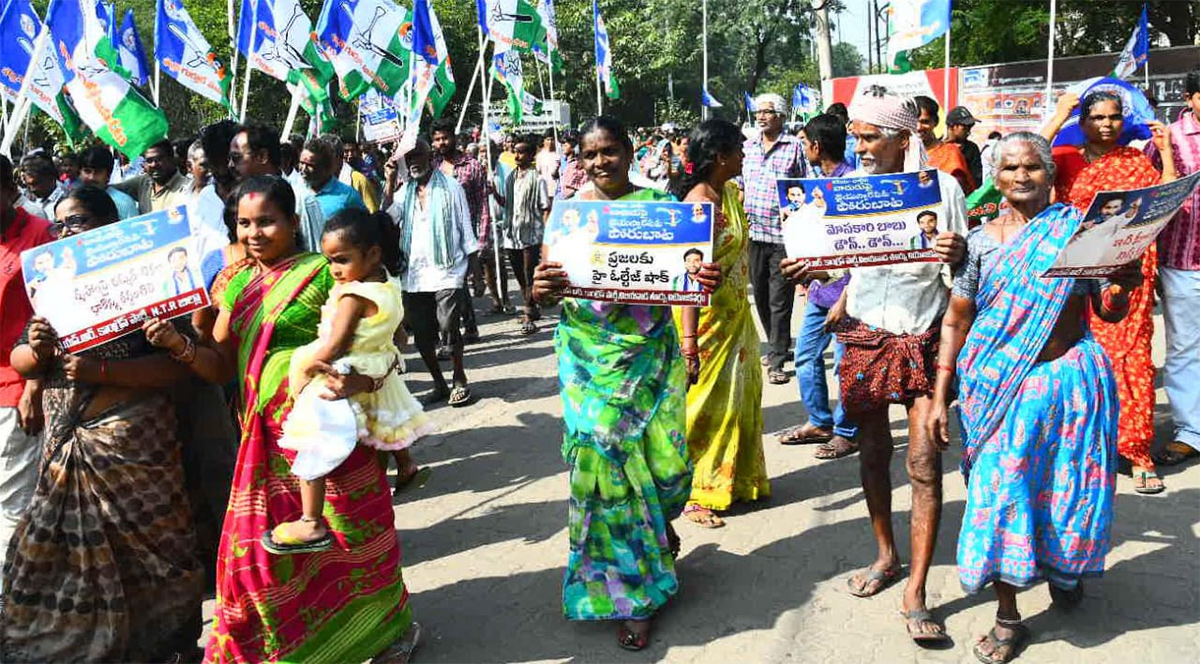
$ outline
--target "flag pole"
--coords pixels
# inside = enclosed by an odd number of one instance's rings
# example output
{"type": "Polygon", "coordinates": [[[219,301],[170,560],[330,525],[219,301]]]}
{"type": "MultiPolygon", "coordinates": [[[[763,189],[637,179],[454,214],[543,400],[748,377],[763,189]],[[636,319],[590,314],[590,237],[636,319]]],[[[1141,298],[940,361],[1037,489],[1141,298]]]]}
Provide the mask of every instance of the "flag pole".
{"type": "MultiPolygon", "coordinates": [[[[708,96],[707,84],[708,76],[707,27],[708,23],[707,0],[702,0],[702,93],[708,96]]],[[[701,107],[702,120],[707,120],[709,113],[709,107],[702,98],[702,109],[701,107]]]]}
{"type": "MultiPolygon", "coordinates": [[[[551,55],[551,61],[548,66],[548,77],[550,92],[550,100],[555,102],[555,88],[553,70],[553,55],[551,55]]],[[[559,136],[558,121],[557,117],[552,121],[552,130],[556,148],[557,149],[559,145],[559,136]]],[[[560,117],[559,107],[555,104],[555,112],[556,116],[560,117]]]]}
{"type": "Polygon", "coordinates": [[[486,49],[486,42],[483,35],[482,28],[477,25],[479,57],[465,96],[465,100],[456,125],[455,134],[459,133],[465,120],[465,116],[469,107],[469,101],[473,93],[478,77],[486,75],[484,57],[486,49]]]}
{"type": "Polygon", "coordinates": [[[286,141],[288,136],[292,133],[300,104],[300,97],[293,92],[291,98],[289,109],[281,135],[281,140],[286,141]]]}
{"type": "Polygon", "coordinates": [[[161,65],[156,56],[155,62],[153,94],[155,106],[159,106],[161,109],[160,100],[161,76],[161,65]]]}
{"type": "Polygon", "coordinates": [[[952,0],[947,5],[947,24],[944,53],[943,104],[944,112],[948,113],[948,109],[953,106],[950,94],[950,80],[951,76],[950,71],[952,20],[952,0]]]}
{"type": "Polygon", "coordinates": [[[1046,75],[1045,100],[1043,122],[1047,121],[1052,115],[1055,104],[1052,91],[1053,83],[1053,70],[1055,46],[1056,19],[1057,11],[1057,0],[1050,0],[1050,9],[1048,50],[1047,71],[1046,75]]]}
{"type": "Polygon", "coordinates": [[[232,47],[231,66],[231,77],[229,89],[230,96],[229,111],[230,115],[234,114],[234,109],[238,108],[238,100],[236,94],[237,88],[239,56],[238,45],[238,34],[240,21],[235,19],[234,0],[227,0],[228,26],[228,33],[231,40],[232,47]]]}
{"type": "MultiPolygon", "coordinates": [[[[248,46],[246,58],[246,65],[242,91],[241,106],[239,116],[239,121],[244,122],[246,118],[252,69],[252,55],[254,51],[254,41],[257,31],[257,2],[252,5],[252,21],[250,34],[247,42],[248,46]]],[[[235,53],[237,51],[235,43],[235,53]]]]}
{"type": "MultiPolygon", "coordinates": [[[[482,100],[482,125],[481,136],[484,144],[486,163],[486,170],[488,174],[489,183],[494,182],[494,174],[490,136],[488,135],[489,125],[490,103],[495,76],[487,75],[487,85],[480,85],[482,100]]],[[[496,285],[498,290],[508,281],[502,278],[503,272],[502,253],[498,220],[493,219],[492,225],[494,254],[496,271],[495,278],[496,285]]],[[[479,30],[481,43],[480,62],[482,67],[485,60],[487,41],[483,38],[482,26],[479,30]]],[[[507,292],[500,293],[502,301],[507,298],[507,292]]],[[[493,57],[495,48],[493,45],[493,57]]]]}

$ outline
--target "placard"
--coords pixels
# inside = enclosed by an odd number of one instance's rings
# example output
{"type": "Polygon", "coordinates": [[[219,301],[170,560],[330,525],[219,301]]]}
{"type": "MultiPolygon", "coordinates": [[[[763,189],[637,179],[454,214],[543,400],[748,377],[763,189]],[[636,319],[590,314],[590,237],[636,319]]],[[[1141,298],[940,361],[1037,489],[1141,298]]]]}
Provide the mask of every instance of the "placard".
{"type": "Polygon", "coordinates": [[[55,329],[66,352],[80,352],[141,329],[142,322],[149,317],[171,319],[209,305],[209,296],[204,286],[194,241],[190,234],[186,206],[177,207],[132,218],[68,237],[22,252],[21,259],[27,293],[37,315],[46,318],[55,329]]]}
{"type": "Polygon", "coordinates": [[[400,139],[402,132],[399,115],[394,106],[392,100],[379,93],[376,89],[371,88],[359,99],[359,109],[363,138],[367,143],[376,144],[396,141],[400,139]]]}
{"type": "Polygon", "coordinates": [[[708,306],[710,297],[695,278],[701,264],[712,261],[713,207],[712,203],[687,203],[664,201],[588,201],[566,200],[555,203],[544,234],[549,260],[561,263],[571,284],[564,292],[566,296],[631,304],[708,306]]]}
{"type": "Polygon", "coordinates": [[[846,178],[777,179],[785,249],[788,257],[805,259],[810,268],[819,270],[919,262],[936,262],[940,260],[933,249],[936,236],[947,229],[948,218],[944,210],[936,169],[918,172],[846,178]]]}
{"type": "Polygon", "coordinates": [[[1053,266],[1044,273],[1045,277],[1101,278],[1111,275],[1120,267],[1141,257],[1158,235],[1200,185],[1200,171],[1170,183],[1127,191],[1107,191],[1097,193],[1088,208],[1079,230],[1059,255],[1053,266]]]}

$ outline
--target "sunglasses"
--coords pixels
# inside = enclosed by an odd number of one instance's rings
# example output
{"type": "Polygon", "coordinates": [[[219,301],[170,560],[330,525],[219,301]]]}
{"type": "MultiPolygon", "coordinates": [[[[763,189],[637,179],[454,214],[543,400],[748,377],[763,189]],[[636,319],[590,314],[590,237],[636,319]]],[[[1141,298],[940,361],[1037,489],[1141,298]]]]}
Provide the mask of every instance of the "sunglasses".
{"type": "Polygon", "coordinates": [[[81,214],[68,216],[62,221],[51,226],[50,231],[51,235],[56,238],[63,238],[75,235],[91,230],[93,224],[92,219],[89,215],[81,214]]]}

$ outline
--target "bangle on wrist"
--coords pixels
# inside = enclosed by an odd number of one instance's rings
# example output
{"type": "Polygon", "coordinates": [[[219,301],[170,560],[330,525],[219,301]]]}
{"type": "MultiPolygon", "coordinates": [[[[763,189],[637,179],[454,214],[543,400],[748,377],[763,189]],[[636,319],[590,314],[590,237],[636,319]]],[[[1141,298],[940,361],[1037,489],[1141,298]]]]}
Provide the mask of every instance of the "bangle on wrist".
{"type": "Polygon", "coordinates": [[[184,364],[191,365],[195,360],[197,352],[197,348],[194,341],[189,337],[184,336],[185,341],[183,350],[177,353],[173,351],[168,352],[171,359],[184,364]]]}

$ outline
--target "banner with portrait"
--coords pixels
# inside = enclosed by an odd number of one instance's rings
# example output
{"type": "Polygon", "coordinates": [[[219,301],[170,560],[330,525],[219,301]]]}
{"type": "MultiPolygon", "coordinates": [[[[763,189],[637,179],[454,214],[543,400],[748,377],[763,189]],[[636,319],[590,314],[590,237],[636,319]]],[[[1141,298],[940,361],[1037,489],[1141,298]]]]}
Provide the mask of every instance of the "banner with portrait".
{"type": "Polygon", "coordinates": [[[46,318],[58,334],[64,350],[73,353],[94,347],[138,330],[146,318],[172,319],[209,305],[209,297],[201,274],[198,257],[189,228],[186,207],[178,207],[132,218],[68,237],[22,252],[21,259],[26,291],[37,315],[46,318]]]}
{"type": "Polygon", "coordinates": [[[543,242],[548,248],[548,260],[562,264],[570,283],[564,294],[573,297],[633,304],[708,306],[710,297],[696,278],[703,263],[713,261],[713,205],[709,203],[687,203],[664,201],[593,201],[565,200],[556,202],[545,229],[543,242]]]}
{"type": "Polygon", "coordinates": [[[919,262],[935,262],[940,260],[933,250],[937,234],[947,230],[947,216],[943,205],[936,169],[910,173],[899,173],[846,178],[777,179],[785,249],[788,257],[805,259],[811,268],[819,270],[919,262]]]}
{"type": "Polygon", "coordinates": [[[1141,257],[1162,230],[1200,186],[1200,171],[1170,183],[1126,191],[1107,191],[1097,193],[1088,208],[1079,230],[1059,255],[1053,266],[1044,273],[1045,277],[1103,278],[1112,274],[1120,267],[1141,257]]]}

